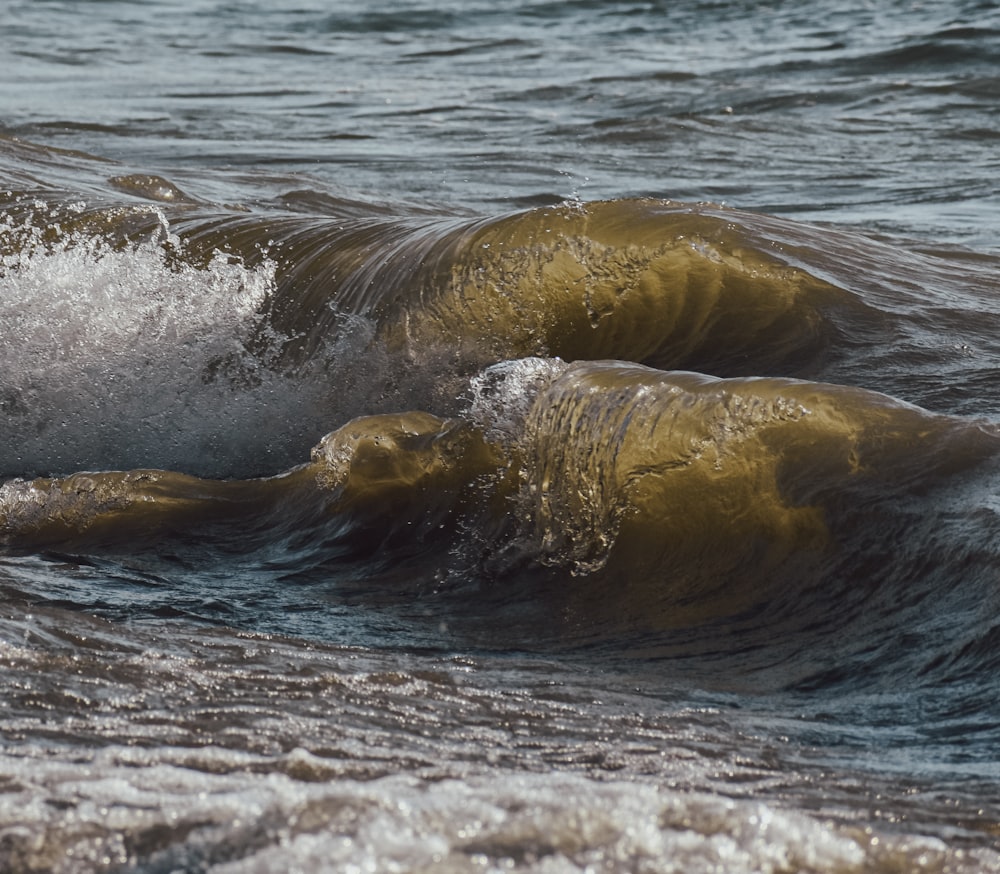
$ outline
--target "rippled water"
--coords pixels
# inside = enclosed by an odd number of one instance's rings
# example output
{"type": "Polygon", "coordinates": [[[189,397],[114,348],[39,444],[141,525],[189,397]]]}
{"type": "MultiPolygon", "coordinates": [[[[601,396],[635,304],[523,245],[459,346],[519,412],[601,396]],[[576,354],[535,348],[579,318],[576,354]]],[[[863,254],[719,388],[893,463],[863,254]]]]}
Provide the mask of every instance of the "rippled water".
{"type": "Polygon", "coordinates": [[[998,507],[1000,280],[997,93],[1000,10],[994,2],[826,4],[677,2],[268,4],[189,2],[0,3],[0,689],[0,869],[13,872],[558,871],[1000,871],[998,507]]]}
{"type": "MultiPolygon", "coordinates": [[[[740,207],[923,236],[932,243],[959,241],[995,251],[997,10],[994,3],[875,2],[863,6],[805,3],[514,3],[375,3],[357,11],[341,4],[206,3],[183,3],[5,4],[5,125],[14,134],[125,161],[147,172],[156,167],[211,176],[212,170],[246,168],[256,190],[272,173],[306,172],[341,193],[397,203],[401,199],[493,209],[579,195],[588,199],[637,195],[726,202],[740,207]]],[[[231,199],[235,180],[229,175],[212,192],[231,199]]]]}

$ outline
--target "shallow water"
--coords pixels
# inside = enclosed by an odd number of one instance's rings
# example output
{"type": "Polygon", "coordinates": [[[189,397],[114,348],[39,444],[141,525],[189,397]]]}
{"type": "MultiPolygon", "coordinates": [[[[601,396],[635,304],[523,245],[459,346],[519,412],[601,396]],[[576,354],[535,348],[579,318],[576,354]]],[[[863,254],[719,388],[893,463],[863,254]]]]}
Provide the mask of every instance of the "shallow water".
{"type": "Polygon", "coordinates": [[[268,5],[191,2],[6,3],[0,15],[0,520],[0,661],[0,866],[6,871],[1000,871],[998,397],[1000,346],[995,4],[520,3],[502,8],[474,2],[268,5]]]}

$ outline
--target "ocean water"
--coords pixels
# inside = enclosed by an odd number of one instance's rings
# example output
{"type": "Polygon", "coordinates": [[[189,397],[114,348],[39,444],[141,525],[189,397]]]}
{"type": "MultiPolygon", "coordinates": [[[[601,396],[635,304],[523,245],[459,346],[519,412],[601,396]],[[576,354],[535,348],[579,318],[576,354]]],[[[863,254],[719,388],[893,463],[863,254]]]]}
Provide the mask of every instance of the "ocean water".
{"type": "Polygon", "coordinates": [[[21,872],[963,872],[1000,872],[1000,5],[993,2],[478,2],[44,2],[0,2],[0,872],[21,872]]]}

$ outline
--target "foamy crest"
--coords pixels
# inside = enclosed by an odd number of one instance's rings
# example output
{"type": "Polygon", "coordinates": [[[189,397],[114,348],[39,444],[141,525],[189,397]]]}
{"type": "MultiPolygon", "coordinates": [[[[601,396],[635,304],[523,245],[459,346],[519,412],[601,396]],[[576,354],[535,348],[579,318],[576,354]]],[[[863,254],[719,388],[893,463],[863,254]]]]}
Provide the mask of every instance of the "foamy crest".
{"type": "Polygon", "coordinates": [[[482,775],[463,780],[428,781],[406,773],[367,781],[329,779],[326,760],[300,748],[274,758],[213,748],[146,750],[108,746],[87,760],[2,755],[0,769],[7,789],[0,798],[1,858],[9,871],[69,873],[120,870],[196,870],[227,874],[268,874],[291,871],[606,872],[649,872],[687,874],[774,872],[866,872],[914,870],[961,872],[992,870],[1000,858],[985,851],[954,851],[937,839],[844,828],[768,804],[669,789],[652,782],[602,781],[571,773],[482,775]]]}
{"type": "MultiPolygon", "coordinates": [[[[274,366],[284,338],[269,330],[260,313],[274,287],[274,266],[266,262],[253,268],[219,252],[202,268],[177,259],[177,242],[162,215],[155,238],[118,249],[99,238],[73,232],[46,243],[58,226],[0,226],[0,247],[5,251],[0,276],[0,445],[5,446],[0,472],[8,475],[65,472],[82,468],[167,467],[212,475],[271,470],[301,459],[318,436],[337,423],[329,403],[330,361],[340,349],[325,350],[310,373],[282,374],[274,366]]],[[[366,344],[371,338],[370,326],[355,318],[331,344],[366,344]]]]}
{"type": "Polygon", "coordinates": [[[567,365],[559,359],[529,357],[501,362],[485,369],[471,380],[468,414],[484,431],[492,439],[503,441],[519,440],[523,434],[525,422],[539,391],[565,371],[567,365]]]}

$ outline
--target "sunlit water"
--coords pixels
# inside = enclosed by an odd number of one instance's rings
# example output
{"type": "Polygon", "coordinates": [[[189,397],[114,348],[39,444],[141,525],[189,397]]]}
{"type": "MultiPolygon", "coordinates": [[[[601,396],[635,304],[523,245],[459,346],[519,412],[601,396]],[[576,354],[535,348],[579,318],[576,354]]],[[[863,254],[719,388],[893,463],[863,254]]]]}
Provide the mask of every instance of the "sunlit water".
{"type": "Polygon", "coordinates": [[[0,8],[0,582],[0,869],[13,872],[170,871],[1000,871],[1000,629],[996,363],[1000,358],[997,4],[521,3],[231,4],[191,2],[7,3],[0,8]]]}

